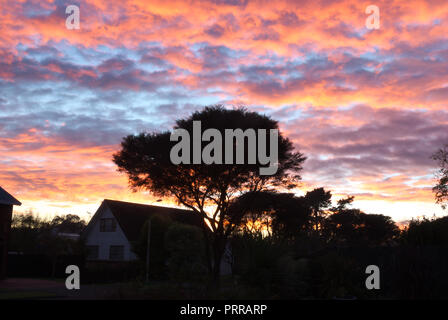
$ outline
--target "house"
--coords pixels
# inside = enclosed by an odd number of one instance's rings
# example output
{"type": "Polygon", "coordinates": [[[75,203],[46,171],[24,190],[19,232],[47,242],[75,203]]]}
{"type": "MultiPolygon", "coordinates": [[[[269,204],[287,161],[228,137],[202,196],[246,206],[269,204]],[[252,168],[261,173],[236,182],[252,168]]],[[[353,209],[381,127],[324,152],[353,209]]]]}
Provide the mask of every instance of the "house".
{"type": "Polygon", "coordinates": [[[0,186],[0,279],[5,279],[7,272],[8,241],[9,236],[11,227],[12,214],[14,205],[19,206],[21,205],[21,203],[0,186]]]}
{"type": "MultiPolygon", "coordinates": [[[[88,249],[87,261],[129,261],[136,260],[137,256],[132,250],[132,243],[138,241],[144,224],[152,215],[163,215],[168,216],[173,221],[196,226],[201,228],[204,223],[203,219],[196,214],[189,210],[142,204],[111,200],[106,199],[102,203],[88,224],[82,235],[88,249]]],[[[221,268],[224,274],[230,273],[230,264],[223,262],[221,268]]]]}

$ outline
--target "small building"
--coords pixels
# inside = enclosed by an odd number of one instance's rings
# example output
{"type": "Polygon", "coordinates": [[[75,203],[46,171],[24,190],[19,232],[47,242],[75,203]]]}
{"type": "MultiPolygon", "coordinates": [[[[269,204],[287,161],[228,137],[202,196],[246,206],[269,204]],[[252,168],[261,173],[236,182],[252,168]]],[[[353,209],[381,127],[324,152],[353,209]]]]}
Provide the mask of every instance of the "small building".
{"type": "Polygon", "coordinates": [[[132,251],[132,243],[138,241],[144,224],[150,217],[156,214],[167,215],[174,221],[195,225],[201,227],[201,220],[192,211],[180,209],[118,201],[105,199],[88,224],[82,235],[89,250],[88,260],[105,261],[109,260],[120,261],[130,261],[138,259],[132,251]]]}
{"type": "Polygon", "coordinates": [[[8,243],[11,226],[13,207],[15,205],[20,207],[21,203],[5,190],[0,186],[0,279],[6,278],[7,272],[8,243]]]}
{"type": "MultiPolygon", "coordinates": [[[[146,221],[154,215],[167,216],[173,221],[196,226],[200,228],[204,225],[203,219],[190,210],[142,204],[111,200],[106,199],[102,203],[88,224],[82,235],[88,250],[87,261],[128,261],[137,260],[137,256],[132,250],[132,244],[138,241],[141,234],[142,228],[146,221]]],[[[226,274],[230,272],[230,266],[223,262],[222,268],[222,273],[226,274]]]]}

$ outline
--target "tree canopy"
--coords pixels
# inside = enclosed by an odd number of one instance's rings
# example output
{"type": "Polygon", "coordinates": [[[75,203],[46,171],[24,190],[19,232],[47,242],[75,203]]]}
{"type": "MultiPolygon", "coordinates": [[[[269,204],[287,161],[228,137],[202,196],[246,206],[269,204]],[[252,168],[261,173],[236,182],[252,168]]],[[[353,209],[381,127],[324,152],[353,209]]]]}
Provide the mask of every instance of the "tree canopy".
{"type": "MultiPolygon", "coordinates": [[[[212,237],[215,260],[215,267],[219,268],[219,260],[224,249],[225,240],[240,223],[241,215],[229,216],[233,211],[228,210],[229,205],[232,200],[244,193],[271,189],[276,187],[291,188],[296,187],[300,180],[300,173],[305,158],[303,154],[294,150],[293,143],[280,132],[278,136],[278,170],[272,175],[261,175],[259,170],[264,164],[257,159],[256,164],[251,164],[247,161],[242,164],[183,164],[173,164],[170,157],[170,153],[176,142],[170,141],[171,131],[142,133],[125,137],[121,144],[121,150],[112,156],[114,163],[118,166],[118,170],[127,174],[131,188],[135,190],[142,189],[148,190],[158,196],[172,197],[180,204],[188,207],[208,221],[213,233],[212,237]],[[213,208],[211,212],[207,212],[207,208],[213,208]]],[[[184,129],[194,137],[193,127],[194,121],[201,121],[202,130],[215,129],[224,134],[226,129],[257,130],[263,130],[279,129],[278,122],[265,115],[248,111],[244,108],[229,110],[219,105],[204,108],[203,110],[195,112],[187,118],[177,120],[173,129],[184,129]]],[[[237,148],[242,147],[234,140],[233,147],[235,156],[237,148]]],[[[248,143],[244,147],[246,160],[248,156],[248,143]]],[[[204,141],[194,141],[203,147],[204,141]]],[[[272,141],[265,141],[268,145],[272,141]]],[[[222,154],[225,152],[223,145],[222,154]]]]}
{"type": "Polygon", "coordinates": [[[440,204],[445,209],[448,203],[448,145],[445,146],[432,155],[432,159],[438,162],[439,168],[435,176],[438,178],[438,184],[432,188],[435,194],[436,202],[440,204]]]}

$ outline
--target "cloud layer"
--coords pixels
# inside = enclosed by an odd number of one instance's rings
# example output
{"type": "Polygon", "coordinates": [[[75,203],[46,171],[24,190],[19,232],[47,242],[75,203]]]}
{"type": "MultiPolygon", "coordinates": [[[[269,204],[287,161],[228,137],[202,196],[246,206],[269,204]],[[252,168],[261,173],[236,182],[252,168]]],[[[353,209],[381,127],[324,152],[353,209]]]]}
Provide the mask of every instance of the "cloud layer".
{"type": "Polygon", "coordinates": [[[448,114],[446,106],[448,95],[448,3],[440,1],[374,1],[380,9],[380,30],[368,30],[365,25],[365,3],[357,1],[216,1],[121,1],[117,3],[96,0],[79,2],[23,0],[12,3],[0,0],[0,184],[13,193],[28,207],[71,208],[96,205],[104,198],[119,198],[143,202],[149,196],[129,194],[125,177],[118,175],[110,160],[124,135],[141,131],[168,129],[176,119],[209,104],[223,103],[229,106],[246,105],[251,109],[266,113],[279,120],[282,129],[309,158],[304,171],[304,189],[320,186],[331,188],[338,195],[355,194],[367,211],[374,212],[382,201],[393,203],[394,212],[381,212],[399,219],[438,211],[431,193],[434,165],[429,157],[438,148],[448,141],[448,114]],[[67,30],[65,8],[73,4],[80,5],[80,30],[67,30]],[[419,203],[415,210],[409,210],[409,203],[419,203]]]}

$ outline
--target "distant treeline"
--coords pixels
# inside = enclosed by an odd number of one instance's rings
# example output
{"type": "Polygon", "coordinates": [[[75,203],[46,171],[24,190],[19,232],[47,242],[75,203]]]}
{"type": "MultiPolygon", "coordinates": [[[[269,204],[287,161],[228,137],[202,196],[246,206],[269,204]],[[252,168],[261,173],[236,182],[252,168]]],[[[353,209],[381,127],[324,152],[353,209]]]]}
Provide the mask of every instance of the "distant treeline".
{"type": "Polygon", "coordinates": [[[9,276],[16,276],[61,277],[65,275],[65,268],[68,263],[80,265],[83,263],[85,254],[85,246],[78,237],[72,238],[66,236],[69,234],[79,235],[86,225],[86,222],[76,215],[70,214],[62,216],[56,216],[51,219],[45,219],[29,213],[13,215],[10,237],[7,250],[11,253],[8,260],[9,265],[8,270],[9,276]]]}

